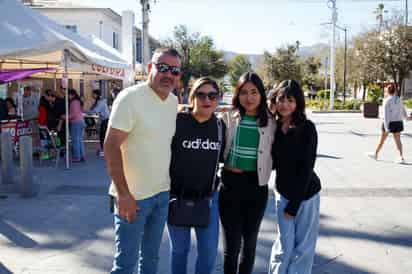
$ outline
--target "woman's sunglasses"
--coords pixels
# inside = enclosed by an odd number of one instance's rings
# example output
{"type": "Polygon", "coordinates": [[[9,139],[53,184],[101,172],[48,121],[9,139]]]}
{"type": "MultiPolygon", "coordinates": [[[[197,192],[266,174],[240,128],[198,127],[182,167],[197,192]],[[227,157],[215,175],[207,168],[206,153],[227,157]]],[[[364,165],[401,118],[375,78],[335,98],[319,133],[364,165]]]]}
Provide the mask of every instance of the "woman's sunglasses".
{"type": "Polygon", "coordinates": [[[205,98],[209,98],[209,100],[213,101],[218,99],[219,95],[219,93],[214,91],[215,92],[204,93],[206,92],[196,92],[195,97],[203,101],[207,99],[205,98]]]}

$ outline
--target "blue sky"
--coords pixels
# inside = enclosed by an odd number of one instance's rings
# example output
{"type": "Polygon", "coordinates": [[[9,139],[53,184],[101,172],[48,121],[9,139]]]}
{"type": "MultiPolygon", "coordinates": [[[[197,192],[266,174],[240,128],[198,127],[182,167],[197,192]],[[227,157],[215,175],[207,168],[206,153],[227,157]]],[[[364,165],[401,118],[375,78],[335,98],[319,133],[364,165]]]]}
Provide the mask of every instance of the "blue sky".
{"type": "MultiPolygon", "coordinates": [[[[326,4],[327,0],[255,0],[251,1],[243,0],[158,0],[150,6],[152,7],[149,29],[151,35],[159,39],[171,37],[174,25],[182,24],[187,25],[191,31],[195,31],[212,37],[217,48],[240,53],[252,53],[261,54],[265,50],[274,51],[277,47],[299,40],[305,47],[320,42],[327,43],[329,39],[329,29],[321,24],[330,21],[330,11],[326,4]]],[[[389,17],[392,12],[404,12],[405,0],[388,0],[384,1],[374,0],[337,0],[339,25],[348,27],[350,36],[371,27],[377,23],[373,12],[379,3],[383,3],[388,12],[384,15],[389,17]]],[[[87,5],[111,8],[118,12],[125,10],[133,10],[136,14],[136,23],[139,27],[141,21],[140,0],[75,0],[87,5]]],[[[343,40],[343,34],[337,38],[343,40]]]]}

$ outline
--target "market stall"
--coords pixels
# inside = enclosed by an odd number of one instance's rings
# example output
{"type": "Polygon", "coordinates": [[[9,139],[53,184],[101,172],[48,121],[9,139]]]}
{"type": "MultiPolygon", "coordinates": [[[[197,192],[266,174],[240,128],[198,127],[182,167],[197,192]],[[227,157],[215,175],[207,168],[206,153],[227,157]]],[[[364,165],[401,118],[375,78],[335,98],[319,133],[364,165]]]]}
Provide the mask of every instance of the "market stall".
{"type": "MultiPolygon", "coordinates": [[[[62,80],[63,87],[67,89],[64,85],[69,78],[85,74],[117,79],[121,79],[126,86],[133,83],[134,72],[131,66],[119,53],[101,46],[94,40],[89,40],[59,25],[46,17],[14,0],[0,0],[0,69],[5,70],[19,69],[48,68],[54,69],[54,74],[42,73],[62,80]]],[[[66,167],[69,167],[69,149],[68,138],[66,138],[66,167]]],[[[66,113],[68,110],[68,99],[66,95],[66,113]]],[[[66,131],[68,135],[68,122],[66,122],[66,131]]]]}

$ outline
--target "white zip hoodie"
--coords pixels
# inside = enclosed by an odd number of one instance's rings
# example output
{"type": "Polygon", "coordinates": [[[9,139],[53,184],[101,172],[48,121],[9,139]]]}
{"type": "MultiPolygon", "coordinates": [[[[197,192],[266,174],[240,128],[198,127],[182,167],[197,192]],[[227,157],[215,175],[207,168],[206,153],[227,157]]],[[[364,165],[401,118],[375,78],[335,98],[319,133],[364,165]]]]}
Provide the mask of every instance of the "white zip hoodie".
{"type": "Polygon", "coordinates": [[[393,121],[401,121],[405,119],[406,119],[407,115],[406,111],[402,102],[399,96],[393,95],[388,95],[383,101],[383,117],[385,130],[388,132],[389,130],[389,123],[393,121]]]}

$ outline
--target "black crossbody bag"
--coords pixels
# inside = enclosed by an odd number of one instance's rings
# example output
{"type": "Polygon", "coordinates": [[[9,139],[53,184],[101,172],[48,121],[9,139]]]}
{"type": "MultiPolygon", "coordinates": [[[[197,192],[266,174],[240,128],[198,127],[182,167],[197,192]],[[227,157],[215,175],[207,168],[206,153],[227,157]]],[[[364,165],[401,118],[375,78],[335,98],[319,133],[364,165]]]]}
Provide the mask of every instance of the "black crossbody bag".
{"type": "MultiPolygon", "coordinates": [[[[210,220],[210,211],[212,203],[212,198],[210,194],[205,197],[189,198],[184,198],[182,193],[178,196],[172,196],[169,201],[168,222],[169,225],[177,226],[190,227],[208,227],[210,220]]],[[[214,183],[218,168],[219,162],[219,156],[221,151],[222,143],[222,129],[221,120],[217,118],[218,136],[218,141],[220,145],[217,155],[216,165],[215,172],[212,178],[212,186],[211,193],[213,193],[214,183]]]]}

